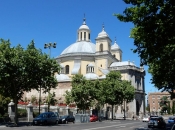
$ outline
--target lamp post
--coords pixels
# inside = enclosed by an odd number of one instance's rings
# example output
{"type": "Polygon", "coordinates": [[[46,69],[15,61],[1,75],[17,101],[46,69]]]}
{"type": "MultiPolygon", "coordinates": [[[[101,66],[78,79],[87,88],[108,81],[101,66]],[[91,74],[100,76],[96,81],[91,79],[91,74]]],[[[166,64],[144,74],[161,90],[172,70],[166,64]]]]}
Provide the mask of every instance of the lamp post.
{"type": "MultiPolygon", "coordinates": [[[[51,48],[56,48],[56,43],[55,42],[53,43],[49,42],[51,43],[45,43],[44,45],[44,49],[50,48],[49,49],[49,57],[51,57],[51,48]]],[[[48,111],[49,113],[50,105],[50,89],[48,92],[48,111]]]]}

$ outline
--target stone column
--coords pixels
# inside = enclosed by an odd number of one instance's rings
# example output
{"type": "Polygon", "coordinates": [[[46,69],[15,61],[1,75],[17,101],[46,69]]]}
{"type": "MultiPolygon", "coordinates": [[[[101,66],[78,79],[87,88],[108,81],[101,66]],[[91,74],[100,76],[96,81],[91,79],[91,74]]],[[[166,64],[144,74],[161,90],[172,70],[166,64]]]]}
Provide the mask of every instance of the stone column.
{"type": "Polygon", "coordinates": [[[15,106],[13,100],[11,100],[11,101],[8,105],[8,113],[10,118],[12,122],[14,122],[15,114],[15,106]]]}
{"type": "Polygon", "coordinates": [[[29,104],[27,106],[27,121],[29,122],[33,121],[33,106],[30,101],[29,104]]]}
{"type": "Polygon", "coordinates": [[[66,111],[66,115],[69,115],[69,106],[67,105],[65,109],[66,111]]]}
{"type": "Polygon", "coordinates": [[[92,110],[93,110],[91,106],[90,111],[90,115],[92,115],[92,110]]]}
{"type": "Polygon", "coordinates": [[[42,113],[43,113],[48,111],[48,107],[47,103],[44,103],[44,104],[42,108],[42,113]]]}

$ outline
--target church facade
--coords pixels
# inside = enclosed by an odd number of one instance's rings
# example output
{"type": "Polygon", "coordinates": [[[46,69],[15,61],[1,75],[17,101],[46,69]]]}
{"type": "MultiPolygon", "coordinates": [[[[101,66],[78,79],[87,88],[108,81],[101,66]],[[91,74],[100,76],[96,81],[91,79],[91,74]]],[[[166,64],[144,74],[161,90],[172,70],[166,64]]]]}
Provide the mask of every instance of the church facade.
{"type": "MultiPolygon", "coordinates": [[[[60,103],[64,103],[64,95],[66,90],[71,90],[71,79],[73,75],[77,74],[81,74],[88,80],[105,79],[107,74],[111,71],[121,71],[122,79],[131,81],[132,85],[135,89],[135,97],[133,101],[124,105],[119,106],[115,106],[114,109],[115,116],[123,114],[123,109],[125,109],[128,116],[135,115],[139,115],[139,113],[145,113],[145,88],[144,81],[145,71],[143,67],[137,67],[133,62],[127,61],[122,61],[122,50],[116,42],[116,39],[113,44],[112,41],[103,26],[102,30],[95,39],[95,44],[91,42],[91,31],[87,25],[84,18],[83,23],[79,28],[77,34],[77,38],[76,42],[72,44],[62,51],[62,52],[56,59],[60,65],[61,69],[60,74],[55,75],[58,81],[58,85],[56,89],[52,90],[56,93],[56,97],[60,103]]],[[[34,96],[38,97],[38,91],[33,91],[26,94],[26,97],[34,96]]],[[[106,105],[104,109],[108,109],[111,107],[106,105]]],[[[42,96],[48,96],[43,94],[42,96]]]]}

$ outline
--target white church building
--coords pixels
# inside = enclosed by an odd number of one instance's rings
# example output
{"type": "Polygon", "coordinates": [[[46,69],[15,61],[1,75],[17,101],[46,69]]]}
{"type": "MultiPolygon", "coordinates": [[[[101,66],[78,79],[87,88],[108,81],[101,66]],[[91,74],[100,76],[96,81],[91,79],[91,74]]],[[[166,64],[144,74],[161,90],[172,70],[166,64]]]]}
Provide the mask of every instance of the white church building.
{"type": "MultiPolygon", "coordinates": [[[[62,52],[56,59],[61,66],[61,70],[60,74],[55,74],[58,81],[58,85],[56,89],[51,90],[55,92],[57,98],[60,103],[64,103],[64,95],[66,90],[71,90],[71,79],[73,75],[78,74],[82,74],[85,78],[89,80],[102,79],[106,78],[106,75],[111,71],[121,71],[122,79],[131,81],[132,85],[135,89],[135,97],[133,101],[125,105],[125,108],[127,116],[130,117],[134,114],[134,115],[138,115],[141,113],[145,114],[145,85],[144,81],[145,71],[143,67],[137,67],[133,62],[127,61],[122,61],[122,50],[117,43],[116,40],[113,42],[105,30],[104,26],[102,27],[102,31],[98,33],[94,43],[91,42],[91,29],[87,26],[85,17],[82,24],[79,28],[78,31],[74,31],[77,33],[77,40],[62,51],[62,52]]],[[[114,108],[114,115],[119,116],[123,114],[123,105],[117,106],[117,104],[114,108]]],[[[26,94],[26,98],[30,98],[32,95],[38,97],[39,92],[35,91],[26,94]]],[[[110,109],[110,106],[105,105],[107,106],[103,109],[110,109]]],[[[42,94],[43,97],[48,94],[42,94]]]]}

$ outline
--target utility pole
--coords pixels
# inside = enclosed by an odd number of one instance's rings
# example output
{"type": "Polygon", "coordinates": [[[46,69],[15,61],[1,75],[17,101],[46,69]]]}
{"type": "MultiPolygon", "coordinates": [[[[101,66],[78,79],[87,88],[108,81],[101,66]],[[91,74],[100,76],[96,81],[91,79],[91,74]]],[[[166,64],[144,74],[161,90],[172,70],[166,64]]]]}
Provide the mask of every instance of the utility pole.
{"type": "MultiPolygon", "coordinates": [[[[55,42],[53,43],[49,42],[51,43],[45,43],[44,45],[44,49],[50,48],[49,49],[49,57],[51,57],[51,48],[56,48],[56,43],[55,42]]],[[[48,92],[48,113],[50,109],[50,89],[48,92]]]]}

